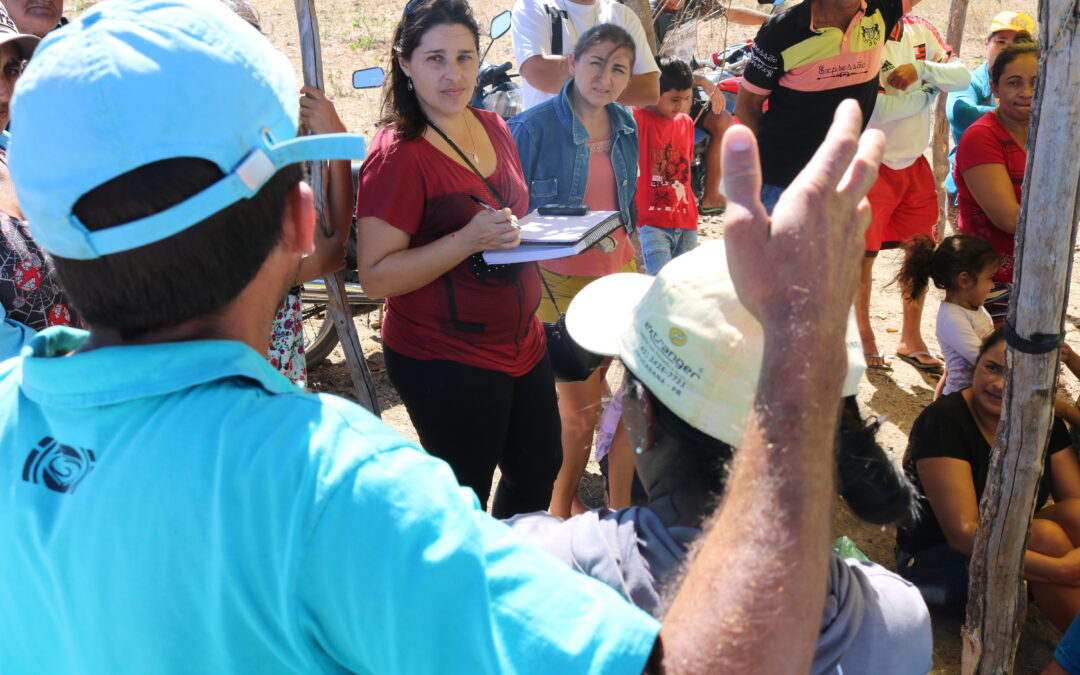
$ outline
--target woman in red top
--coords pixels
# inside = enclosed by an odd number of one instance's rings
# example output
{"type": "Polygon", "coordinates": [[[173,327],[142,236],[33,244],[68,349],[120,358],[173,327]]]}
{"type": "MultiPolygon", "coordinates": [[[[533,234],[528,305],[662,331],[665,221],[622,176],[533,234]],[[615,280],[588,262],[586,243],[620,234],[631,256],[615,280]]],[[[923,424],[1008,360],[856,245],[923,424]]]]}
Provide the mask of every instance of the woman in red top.
{"type": "Polygon", "coordinates": [[[999,103],[996,109],[986,114],[965,131],[959,142],[956,158],[956,177],[960,213],[959,232],[987,240],[999,256],[1000,265],[994,278],[997,283],[984,304],[997,325],[1003,322],[1012,285],[1014,240],[1026,162],[1027,139],[1037,66],[1037,47],[1028,34],[1020,32],[1012,44],[1001,51],[991,67],[991,87],[999,103]]]}
{"type": "Polygon", "coordinates": [[[503,472],[492,511],[497,518],[547,508],[561,459],[560,428],[554,385],[542,329],[534,314],[540,298],[539,270],[534,263],[489,267],[480,258],[481,251],[516,247],[520,241],[513,217],[526,214],[528,196],[514,145],[505,123],[495,114],[466,107],[474,89],[478,66],[478,27],[466,0],[415,0],[408,4],[394,34],[390,79],[384,103],[384,127],[376,134],[360,174],[357,202],[359,278],[368,296],[389,298],[382,330],[387,371],[403,400],[425,449],[449,462],[460,482],[473,489],[486,504],[496,464],[503,472]]]}

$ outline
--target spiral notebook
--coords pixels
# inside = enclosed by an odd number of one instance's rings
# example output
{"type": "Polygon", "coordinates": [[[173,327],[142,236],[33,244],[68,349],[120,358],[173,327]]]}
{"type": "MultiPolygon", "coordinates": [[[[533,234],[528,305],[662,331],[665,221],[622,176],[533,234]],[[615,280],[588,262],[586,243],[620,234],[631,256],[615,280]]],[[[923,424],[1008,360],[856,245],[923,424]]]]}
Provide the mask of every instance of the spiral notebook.
{"type": "Polygon", "coordinates": [[[534,210],[518,221],[521,231],[521,244],[515,249],[484,251],[483,258],[488,264],[499,264],[528,262],[568,257],[579,253],[592,246],[622,226],[621,214],[617,211],[593,211],[583,216],[543,216],[534,210]]]}

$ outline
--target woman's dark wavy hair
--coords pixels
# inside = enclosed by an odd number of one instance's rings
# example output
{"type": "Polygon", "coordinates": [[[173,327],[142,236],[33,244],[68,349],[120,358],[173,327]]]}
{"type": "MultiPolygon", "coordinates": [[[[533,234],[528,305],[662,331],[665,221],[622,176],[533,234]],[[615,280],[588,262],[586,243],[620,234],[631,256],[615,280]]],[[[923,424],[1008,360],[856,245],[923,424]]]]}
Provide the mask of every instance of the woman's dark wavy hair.
{"type": "Polygon", "coordinates": [[[425,128],[427,121],[415,93],[408,88],[408,78],[400,66],[399,59],[409,59],[428,30],[439,25],[461,25],[469,29],[479,52],[479,28],[468,0],[422,0],[409,10],[395,28],[391,50],[390,71],[384,90],[381,122],[393,126],[401,140],[412,140],[419,136],[425,128]]]}
{"type": "Polygon", "coordinates": [[[974,279],[989,265],[998,261],[998,257],[989,243],[980,238],[964,235],[956,235],[945,238],[938,246],[928,235],[919,234],[904,243],[905,260],[895,279],[900,285],[905,298],[912,300],[917,299],[927,287],[930,278],[938,289],[948,290],[956,287],[956,278],[965,271],[974,279]]]}
{"type": "Polygon", "coordinates": [[[1014,38],[1013,43],[1001,49],[990,69],[991,81],[996,85],[1007,66],[1021,56],[1026,55],[1033,55],[1038,57],[1038,46],[1031,34],[1026,31],[1019,31],[1014,38]]]}

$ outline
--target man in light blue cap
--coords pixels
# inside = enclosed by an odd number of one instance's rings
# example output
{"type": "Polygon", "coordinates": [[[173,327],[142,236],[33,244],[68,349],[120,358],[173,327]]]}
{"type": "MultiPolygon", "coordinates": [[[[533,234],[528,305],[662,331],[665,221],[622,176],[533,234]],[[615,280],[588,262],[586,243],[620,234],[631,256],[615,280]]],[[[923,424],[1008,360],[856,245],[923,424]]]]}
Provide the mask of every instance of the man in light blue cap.
{"type": "MultiPolygon", "coordinates": [[[[484,514],[472,492],[458,487],[450,470],[350,401],[299,392],[262,357],[271,316],[312,244],[315,221],[310,188],[300,181],[297,161],[359,157],[363,141],[347,134],[295,138],[298,100],[291,66],[263,37],[219,3],[202,0],[106,0],[45,39],[17,87],[11,171],[36,238],[54,257],[62,283],[91,328],[89,333],[54,326],[37,335],[19,357],[0,363],[0,643],[0,668],[5,673],[558,672],[727,672],[753,664],[758,672],[797,672],[808,667],[823,601],[831,472],[825,469],[843,371],[843,315],[829,308],[849,305],[865,215],[859,207],[880,156],[880,138],[857,147],[858,111],[845,106],[810,180],[789,189],[771,226],[759,202],[734,200],[727,227],[733,250],[760,267],[732,269],[733,282],[770,335],[786,335],[791,323],[813,315],[793,349],[786,339],[765,342],[761,388],[775,398],[748,416],[747,463],[734,468],[728,503],[708,532],[663,627],[607,587],[563,567],[484,514]],[[755,553],[765,503],[772,533],[790,544],[758,566],[738,564],[755,553]],[[787,312],[783,288],[797,277],[807,297],[787,312]],[[791,430],[780,437],[767,431],[774,422],[791,430]],[[741,591],[746,582],[758,587],[752,599],[741,591]]],[[[739,194],[757,195],[756,149],[752,137],[736,130],[725,138],[726,167],[739,194]]]]}

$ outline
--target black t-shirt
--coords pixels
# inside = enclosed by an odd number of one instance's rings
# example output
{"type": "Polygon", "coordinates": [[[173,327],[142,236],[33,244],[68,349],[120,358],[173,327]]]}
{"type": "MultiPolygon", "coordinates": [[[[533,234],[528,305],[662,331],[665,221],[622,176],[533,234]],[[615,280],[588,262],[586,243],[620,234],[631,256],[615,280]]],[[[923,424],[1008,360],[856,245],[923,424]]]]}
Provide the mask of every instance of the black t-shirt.
{"type": "MultiPolygon", "coordinates": [[[[980,431],[961,392],[955,392],[934,402],[921,413],[913,425],[904,461],[905,472],[915,485],[919,496],[920,520],[903,525],[897,530],[897,545],[901,550],[916,553],[946,541],[945,537],[927,499],[916,470],[915,461],[926,458],[945,457],[960,459],[970,463],[977,497],[981,499],[989,468],[991,448],[980,431]]],[[[1063,422],[1055,417],[1052,427],[1035,509],[1043,508],[1048,498],[1051,485],[1051,467],[1050,456],[1070,447],[1071,439],[1063,422]]]]}
{"type": "Polygon", "coordinates": [[[836,28],[812,29],[811,0],[805,1],[767,20],[755,37],[750,63],[745,70],[743,87],[753,93],[768,95],[768,108],[761,119],[758,136],[764,183],[786,187],[806,164],[824,139],[836,109],[844,99],[853,98],[861,105],[865,127],[873,110],[878,89],[878,78],[885,41],[909,7],[909,0],[866,0],[865,11],[855,16],[846,33],[836,28]]]}

